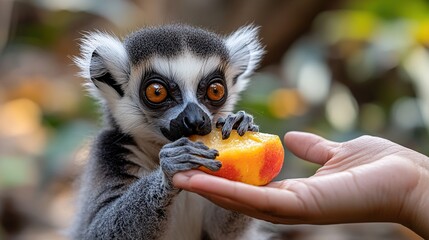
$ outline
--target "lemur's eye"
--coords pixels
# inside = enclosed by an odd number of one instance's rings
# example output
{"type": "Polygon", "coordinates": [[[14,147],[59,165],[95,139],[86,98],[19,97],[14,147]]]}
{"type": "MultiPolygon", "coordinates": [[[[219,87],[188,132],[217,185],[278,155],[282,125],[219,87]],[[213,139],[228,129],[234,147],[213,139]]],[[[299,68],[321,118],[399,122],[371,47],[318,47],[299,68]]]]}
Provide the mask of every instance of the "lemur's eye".
{"type": "Polygon", "coordinates": [[[216,82],[210,84],[207,90],[207,96],[210,100],[214,101],[218,101],[222,99],[224,97],[225,93],[225,89],[224,85],[218,82],[216,82]]]}
{"type": "Polygon", "coordinates": [[[164,101],[167,97],[167,89],[162,84],[158,83],[153,83],[149,85],[148,85],[145,90],[146,99],[153,103],[160,103],[164,101]]]}

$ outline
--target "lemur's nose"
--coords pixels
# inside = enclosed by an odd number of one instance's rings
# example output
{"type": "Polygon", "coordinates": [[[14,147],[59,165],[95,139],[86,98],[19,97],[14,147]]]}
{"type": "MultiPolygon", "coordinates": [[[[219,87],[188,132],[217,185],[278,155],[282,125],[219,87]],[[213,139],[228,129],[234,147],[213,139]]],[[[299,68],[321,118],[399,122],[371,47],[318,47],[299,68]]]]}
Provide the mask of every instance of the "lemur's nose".
{"type": "Polygon", "coordinates": [[[183,131],[185,136],[194,134],[203,135],[208,134],[211,130],[211,121],[207,114],[196,104],[194,103],[189,103],[183,111],[183,116],[182,120],[183,126],[183,131]]]}
{"type": "Polygon", "coordinates": [[[194,132],[198,132],[203,128],[206,121],[206,117],[204,115],[200,116],[190,115],[192,116],[185,116],[183,120],[184,126],[194,132]]]}
{"type": "Polygon", "coordinates": [[[171,141],[173,141],[185,136],[186,137],[193,135],[205,135],[211,132],[212,127],[211,123],[211,119],[207,113],[199,106],[195,103],[188,103],[183,111],[174,119],[170,120],[169,128],[161,127],[160,129],[162,133],[165,137],[171,141]]]}

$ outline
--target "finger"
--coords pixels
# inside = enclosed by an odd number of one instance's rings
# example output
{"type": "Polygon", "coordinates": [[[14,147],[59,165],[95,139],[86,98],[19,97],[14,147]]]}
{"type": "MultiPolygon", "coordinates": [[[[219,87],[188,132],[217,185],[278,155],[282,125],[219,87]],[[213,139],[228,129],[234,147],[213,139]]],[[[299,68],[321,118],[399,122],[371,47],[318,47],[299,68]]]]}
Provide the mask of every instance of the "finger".
{"type": "Polygon", "coordinates": [[[172,148],[168,149],[162,149],[164,150],[160,152],[160,157],[171,157],[180,156],[186,154],[190,154],[199,156],[211,159],[214,159],[219,155],[218,150],[214,149],[209,149],[208,147],[204,148],[199,148],[188,145],[190,146],[185,146],[172,148]]]}
{"type": "Polygon", "coordinates": [[[292,216],[299,219],[306,214],[304,207],[302,203],[295,193],[287,190],[270,187],[259,187],[212,176],[199,171],[190,171],[176,174],[173,178],[173,182],[175,186],[189,191],[195,192],[204,196],[213,196],[212,199],[218,200],[218,204],[225,204],[234,209],[242,211],[245,209],[251,209],[255,212],[259,212],[271,216],[277,216],[282,213],[287,212],[288,216],[292,216]],[[222,198],[232,200],[230,201],[221,201],[222,198]]]}
{"type": "Polygon", "coordinates": [[[251,122],[249,117],[245,117],[241,122],[237,128],[237,133],[241,136],[243,136],[249,129],[250,124],[251,126],[251,122]]]}
{"type": "Polygon", "coordinates": [[[189,184],[189,180],[193,175],[201,173],[201,171],[197,170],[188,170],[190,171],[185,171],[176,173],[173,177],[173,182],[174,186],[182,189],[186,189],[189,190],[190,188],[189,184]]]}
{"type": "Polygon", "coordinates": [[[195,194],[196,193],[204,197],[223,208],[235,211],[246,214],[247,215],[253,215],[253,216],[257,214],[254,208],[250,207],[252,206],[242,204],[232,199],[227,198],[220,196],[206,193],[195,190],[195,194]]]}
{"type": "Polygon", "coordinates": [[[229,138],[230,135],[232,130],[234,129],[234,126],[237,122],[241,121],[242,116],[237,113],[236,115],[232,115],[228,116],[225,122],[221,131],[222,131],[222,138],[225,139],[229,138]]]}
{"type": "Polygon", "coordinates": [[[251,217],[267,221],[274,223],[304,223],[296,218],[291,220],[280,215],[277,216],[277,213],[266,213],[259,211],[259,210],[248,205],[243,204],[232,199],[221,197],[217,195],[200,193],[196,192],[205,198],[219,206],[225,209],[227,209],[247,215],[251,217]]]}
{"type": "Polygon", "coordinates": [[[285,134],[284,139],[285,144],[288,149],[294,154],[298,157],[311,162],[323,165],[335,155],[337,149],[340,145],[340,143],[335,142],[327,140],[317,135],[309,133],[299,132],[292,131],[285,134]]]}
{"type": "Polygon", "coordinates": [[[216,121],[216,128],[222,128],[222,127],[225,123],[225,119],[221,117],[216,121]]]}
{"type": "Polygon", "coordinates": [[[242,136],[246,133],[253,124],[253,117],[249,115],[244,113],[245,112],[240,112],[242,113],[241,122],[238,123],[238,127],[236,128],[239,135],[242,136]]]}
{"type": "MultiPolygon", "coordinates": [[[[238,201],[236,199],[232,198],[225,197],[215,193],[215,194],[208,193],[207,191],[198,189],[193,187],[189,180],[194,176],[199,175],[207,175],[201,171],[193,170],[184,172],[179,172],[173,176],[173,184],[177,187],[186,190],[194,192],[206,198],[221,207],[227,209],[242,213],[252,217],[268,221],[275,223],[288,223],[285,217],[281,215],[277,211],[273,212],[269,211],[262,211],[257,207],[253,206],[249,204],[238,201]]],[[[289,222],[292,223],[301,223],[301,221],[295,219],[289,222]]],[[[252,197],[247,199],[253,199],[252,197]]]]}
{"type": "Polygon", "coordinates": [[[233,125],[231,125],[226,122],[223,126],[221,130],[222,134],[222,139],[226,139],[229,138],[231,132],[233,127],[231,126],[233,125]]]}

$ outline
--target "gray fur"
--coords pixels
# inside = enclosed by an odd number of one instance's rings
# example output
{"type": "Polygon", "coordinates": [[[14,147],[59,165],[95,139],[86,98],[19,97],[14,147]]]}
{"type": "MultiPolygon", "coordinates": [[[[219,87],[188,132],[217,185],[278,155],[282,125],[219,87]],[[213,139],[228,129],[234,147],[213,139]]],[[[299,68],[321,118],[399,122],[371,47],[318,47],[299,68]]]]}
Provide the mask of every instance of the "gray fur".
{"type": "Polygon", "coordinates": [[[158,27],[151,27],[142,29],[133,33],[125,39],[124,45],[130,57],[131,62],[136,65],[154,55],[166,57],[173,57],[184,51],[185,49],[190,51],[198,56],[207,57],[205,56],[217,55],[224,59],[227,59],[228,53],[221,37],[213,33],[200,28],[191,27],[186,25],[175,24],[158,27]]]}
{"type": "Polygon", "coordinates": [[[183,137],[195,134],[207,134],[214,122],[228,136],[232,129],[238,129],[240,134],[257,129],[252,117],[243,112],[228,116],[248,78],[236,76],[251,73],[257,64],[254,56],[261,57],[261,50],[254,27],[245,28],[225,39],[204,30],[183,25],[170,25],[165,27],[143,29],[132,34],[122,43],[116,38],[100,33],[90,34],[82,42],[82,57],[74,59],[87,81],[86,86],[100,102],[106,119],[105,127],[94,141],[89,160],[82,178],[78,213],[70,235],[75,239],[237,239],[245,233],[251,221],[249,217],[217,207],[197,195],[177,189],[172,185],[172,177],[175,173],[204,166],[215,171],[222,166],[215,159],[217,151],[183,137]],[[167,71],[169,80],[156,75],[157,81],[176,85],[167,91],[175,91],[175,96],[162,108],[154,107],[142,101],[142,81],[152,81],[152,76],[145,78],[153,69],[148,67],[153,60],[159,69],[167,71]],[[213,104],[207,102],[204,93],[213,70],[221,71],[216,75],[229,91],[224,102],[213,104]],[[171,64],[181,66],[183,71],[179,71],[171,64]],[[243,35],[251,39],[241,41],[243,35]],[[226,121],[216,121],[225,116],[226,121]]]}

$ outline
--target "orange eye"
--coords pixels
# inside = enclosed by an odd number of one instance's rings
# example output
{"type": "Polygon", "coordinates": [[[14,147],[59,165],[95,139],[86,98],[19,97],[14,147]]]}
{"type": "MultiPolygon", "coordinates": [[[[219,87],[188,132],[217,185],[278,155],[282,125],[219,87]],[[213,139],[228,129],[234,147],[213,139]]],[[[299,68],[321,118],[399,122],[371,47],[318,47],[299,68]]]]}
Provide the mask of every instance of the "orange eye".
{"type": "Polygon", "coordinates": [[[146,87],[145,93],[146,97],[150,102],[155,103],[160,103],[166,99],[167,97],[167,91],[165,87],[162,84],[158,83],[152,83],[146,87]]]}
{"type": "Polygon", "coordinates": [[[220,83],[211,83],[207,90],[207,96],[210,100],[214,101],[218,101],[222,99],[224,97],[225,93],[225,86],[220,83]]]}

